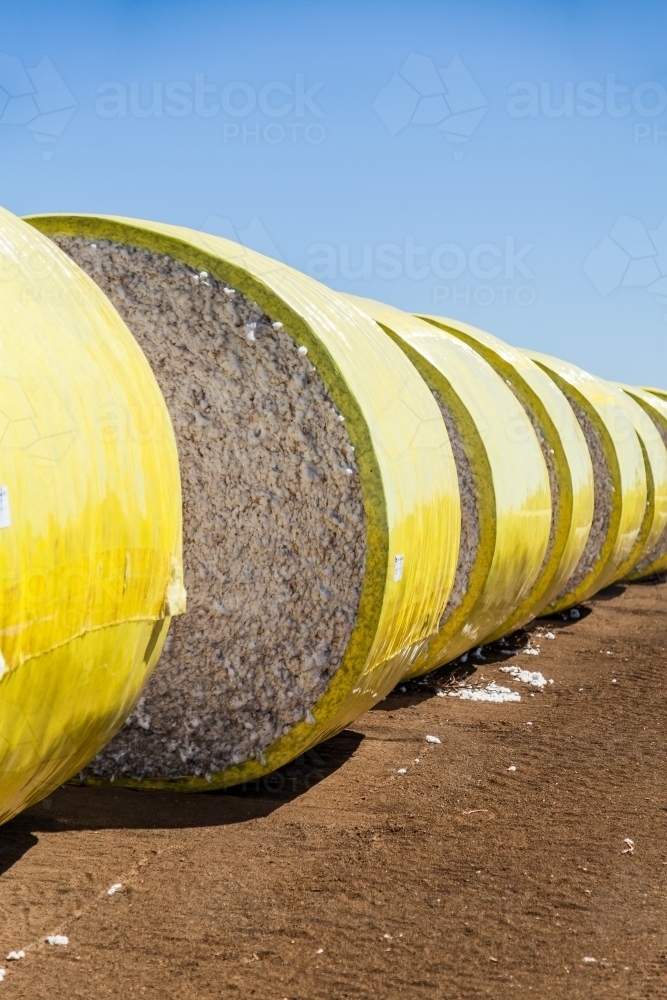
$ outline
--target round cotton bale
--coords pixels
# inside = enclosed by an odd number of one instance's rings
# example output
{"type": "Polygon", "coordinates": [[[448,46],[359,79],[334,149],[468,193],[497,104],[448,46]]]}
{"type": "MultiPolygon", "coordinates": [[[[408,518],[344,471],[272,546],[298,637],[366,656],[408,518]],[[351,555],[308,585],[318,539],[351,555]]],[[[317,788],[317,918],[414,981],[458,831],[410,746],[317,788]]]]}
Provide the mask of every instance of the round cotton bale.
{"type": "Polygon", "coordinates": [[[634,580],[653,575],[667,568],[667,402],[646,391],[632,386],[619,385],[623,391],[635,405],[632,409],[634,426],[643,448],[646,467],[648,490],[648,501],[643,529],[640,534],[641,550],[637,552],[632,568],[625,579],[634,580]],[[637,407],[643,418],[638,419],[637,407]]]}
{"type": "Polygon", "coordinates": [[[667,402],[667,391],[659,388],[643,386],[638,388],[640,388],[644,391],[656,396],[666,402],[667,402]]]}
{"type": "Polygon", "coordinates": [[[166,406],[146,360],[115,310],[97,288],[52,242],[4,210],[0,210],[0,313],[3,327],[0,364],[0,823],[35,802],[80,770],[108,741],[133,707],[163,646],[171,615],[184,611],[181,554],[181,495],[176,446],[166,406]]]}
{"type": "Polygon", "coordinates": [[[477,352],[448,333],[412,315],[371,300],[353,298],[354,302],[377,322],[393,341],[399,344],[434,394],[450,438],[457,466],[462,518],[461,543],[454,587],[442,617],[438,634],[431,638],[427,649],[411,666],[407,676],[425,673],[481,643],[515,615],[533,590],[541,573],[555,571],[550,555],[551,500],[548,472],[535,431],[513,392],[477,352]]]}
{"type": "Polygon", "coordinates": [[[575,570],[562,592],[549,608],[557,611],[586,599],[615,580],[626,571],[644,520],[647,498],[647,486],[644,458],[638,438],[618,389],[572,364],[529,350],[528,355],[555,381],[570,403],[589,447],[594,473],[594,512],[592,528],[584,551],[575,570]]]}
{"type": "Polygon", "coordinates": [[[489,639],[494,639],[521,626],[537,615],[551,611],[551,604],[561,592],[577,567],[589,537],[593,518],[594,502],[593,468],[586,441],[571,406],[554,381],[522,351],[483,331],[459,320],[425,315],[423,318],[466,343],[485,359],[510,388],[525,411],[537,436],[549,474],[552,508],[552,517],[549,549],[536,583],[523,602],[489,639]]]}
{"type": "Polygon", "coordinates": [[[54,238],[106,292],[143,348],[162,388],[176,432],[183,481],[185,578],[189,593],[188,615],[176,624],[157,669],[129,722],[85,773],[88,781],[111,780],[135,786],[203,790],[256,779],[341,729],[391,690],[436,631],[454,579],[459,541],[459,501],[454,457],[435,400],[403,353],[349,303],[305,275],[229,241],[176,227],[118,219],[83,217],[42,217],[31,222],[54,238]]]}

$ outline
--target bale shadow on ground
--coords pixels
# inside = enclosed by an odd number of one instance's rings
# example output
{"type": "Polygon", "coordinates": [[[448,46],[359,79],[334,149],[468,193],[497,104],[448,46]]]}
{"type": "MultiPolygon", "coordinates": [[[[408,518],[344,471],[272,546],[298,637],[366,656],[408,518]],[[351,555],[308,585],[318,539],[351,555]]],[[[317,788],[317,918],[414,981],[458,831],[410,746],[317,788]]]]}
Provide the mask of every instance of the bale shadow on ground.
{"type": "Polygon", "coordinates": [[[0,876],[8,871],[33,847],[38,843],[38,838],[23,828],[13,828],[11,822],[0,831],[0,876]]]}
{"type": "Polygon", "coordinates": [[[308,751],[284,767],[256,781],[219,791],[187,794],[168,791],[144,791],[115,786],[63,785],[53,794],[4,825],[0,831],[0,870],[7,870],[37,842],[36,833],[112,829],[176,829],[237,824],[268,816],[281,806],[301,796],[338,769],[354,754],[363,739],[363,735],[347,730],[308,751]]]}
{"type": "MultiPolygon", "coordinates": [[[[595,602],[600,601],[608,601],[616,599],[624,594],[628,585],[627,583],[614,583],[598,592],[590,599],[595,602]]],[[[636,581],[640,583],[644,581],[636,581]]]]}

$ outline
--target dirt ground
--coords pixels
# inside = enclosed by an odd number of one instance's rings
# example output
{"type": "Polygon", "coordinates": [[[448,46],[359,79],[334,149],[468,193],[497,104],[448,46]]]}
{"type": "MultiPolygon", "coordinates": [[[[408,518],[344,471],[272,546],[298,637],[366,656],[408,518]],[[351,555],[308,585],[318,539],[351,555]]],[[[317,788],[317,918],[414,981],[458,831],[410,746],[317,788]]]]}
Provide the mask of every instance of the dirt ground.
{"type": "Polygon", "coordinates": [[[667,722],[667,582],[612,587],[583,608],[579,620],[543,619],[510,643],[429,682],[399,690],[348,730],[255,787],[197,796],[65,787],[0,830],[0,959],[11,949],[24,949],[25,959],[8,963],[0,997],[59,1000],[74,998],[260,998],[264,1000],[509,997],[564,998],[667,998],[667,778],[665,733],[667,722]],[[449,697],[462,680],[478,689],[493,681],[521,694],[521,702],[488,703],[449,697]],[[507,663],[542,673],[549,682],[542,690],[512,679],[499,668],[507,663]],[[57,932],[70,938],[67,947],[49,946],[44,938],[57,932]],[[527,642],[541,653],[506,652],[527,642]]]}

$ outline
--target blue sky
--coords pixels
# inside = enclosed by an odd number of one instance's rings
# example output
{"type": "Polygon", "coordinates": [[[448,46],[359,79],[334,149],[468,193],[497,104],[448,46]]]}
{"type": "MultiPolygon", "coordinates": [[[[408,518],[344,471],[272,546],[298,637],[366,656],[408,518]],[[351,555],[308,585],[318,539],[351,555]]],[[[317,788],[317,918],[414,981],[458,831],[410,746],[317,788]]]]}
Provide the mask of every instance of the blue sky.
{"type": "Polygon", "coordinates": [[[0,66],[0,202],[18,214],[52,211],[110,212],[178,223],[231,235],[343,290],[382,299],[403,308],[457,316],[517,344],[560,355],[609,378],[667,386],[667,222],[667,81],[667,4],[407,2],[299,2],[77,3],[4,5],[0,66]]]}

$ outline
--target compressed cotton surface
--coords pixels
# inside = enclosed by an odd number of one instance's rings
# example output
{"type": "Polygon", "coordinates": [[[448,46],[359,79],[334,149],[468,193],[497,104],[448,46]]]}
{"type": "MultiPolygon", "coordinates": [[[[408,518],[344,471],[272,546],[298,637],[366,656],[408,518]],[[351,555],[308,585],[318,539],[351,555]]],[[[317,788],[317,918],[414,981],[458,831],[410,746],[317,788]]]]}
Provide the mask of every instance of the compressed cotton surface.
{"type": "Polygon", "coordinates": [[[479,544],[479,514],[474,476],[463,438],[451,413],[441,396],[436,390],[431,390],[445,423],[456,467],[461,507],[461,525],[460,546],[454,582],[447,604],[441,617],[440,628],[446,623],[451,615],[461,604],[468,591],[470,578],[477,556],[479,544]]]}
{"type": "Polygon", "coordinates": [[[356,620],[365,565],[365,522],[361,489],[354,453],[346,429],[309,357],[279,324],[277,330],[257,305],[220,282],[166,256],[113,243],[68,237],[55,240],[111,298],[145,353],[165,397],[177,439],[182,478],[184,529],[184,569],[189,608],[184,616],[173,619],[162,657],[137,707],[113,741],[91,764],[86,773],[104,777],[155,778],[209,775],[256,756],[301,719],[312,720],[311,710],[342,661],[356,620]]]}
{"type": "Polygon", "coordinates": [[[571,396],[565,393],[579,423],[589,449],[593,469],[594,485],[594,509],[592,526],[586,545],[575,570],[559,598],[572,593],[594,568],[598,560],[609,530],[611,511],[611,497],[613,486],[609,467],[604,454],[603,446],[598,433],[586,412],[571,396]]]}

